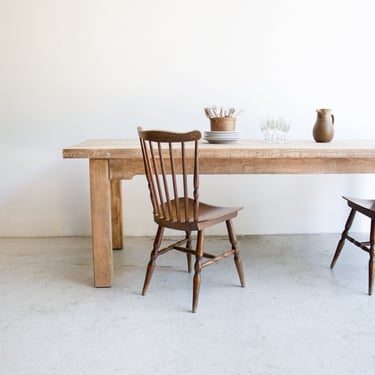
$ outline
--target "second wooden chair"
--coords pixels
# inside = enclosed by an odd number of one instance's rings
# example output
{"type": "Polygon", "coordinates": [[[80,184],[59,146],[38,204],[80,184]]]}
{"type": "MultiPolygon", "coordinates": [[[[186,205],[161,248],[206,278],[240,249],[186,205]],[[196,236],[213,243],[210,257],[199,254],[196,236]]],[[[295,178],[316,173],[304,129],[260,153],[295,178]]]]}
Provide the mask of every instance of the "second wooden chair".
{"type": "Polygon", "coordinates": [[[368,273],[368,294],[371,295],[373,290],[374,270],[374,258],[375,252],[374,248],[375,244],[375,200],[371,200],[343,197],[347,202],[348,205],[351,209],[343,231],[330,266],[331,270],[333,268],[341,252],[346,239],[347,240],[369,254],[368,273]],[[357,212],[358,212],[366,216],[371,219],[369,241],[359,241],[350,234],[350,230],[357,212]]]}

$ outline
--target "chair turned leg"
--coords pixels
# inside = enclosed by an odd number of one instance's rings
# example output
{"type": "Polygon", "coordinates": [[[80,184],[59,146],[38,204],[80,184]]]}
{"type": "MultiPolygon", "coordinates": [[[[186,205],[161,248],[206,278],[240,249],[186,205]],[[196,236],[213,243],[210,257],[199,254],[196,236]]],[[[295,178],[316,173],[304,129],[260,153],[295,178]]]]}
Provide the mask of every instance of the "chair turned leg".
{"type": "Polygon", "coordinates": [[[237,243],[237,239],[233,229],[232,221],[227,219],[226,223],[229,239],[231,244],[234,251],[234,259],[237,271],[239,276],[241,287],[245,287],[245,280],[242,263],[240,256],[240,251],[238,250],[237,243]]]}
{"type": "Polygon", "coordinates": [[[373,285],[374,276],[375,266],[373,258],[374,258],[374,252],[372,252],[371,256],[370,254],[369,265],[369,277],[368,294],[371,295],[372,295],[373,285]]]}
{"type": "Polygon", "coordinates": [[[160,247],[162,241],[164,230],[163,226],[159,226],[157,232],[156,236],[154,240],[152,252],[151,253],[149,262],[147,268],[144,284],[142,292],[142,295],[145,295],[147,291],[153,272],[154,271],[156,258],[158,257],[158,250],[160,247]]]}
{"type": "Polygon", "coordinates": [[[345,242],[346,237],[352,225],[355,215],[356,212],[353,208],[350,213],[346,222],[344,231],[342,232],[341,237],[337,245],[336,250],[330,265],[330,267],[332,270],[341,252],[345,242]]]}
{"type": "Polygon", "coordinates": [[[195,272],[193,280],[193,292],[192,311],[194,314],[197,310],[198,302],[200,289],[201,279],[202,260],[203,254],[204,236],[204,232],[205,231],[202,230],[198,231],[198,232],[196,248],[196,257],[195,266],[194,268],[195,272]]]}
{"type": "Polygon", "coordinates": [[[368,291],[368,295],[372,295],[373,286],[374,272],[375,268],[374,267],[374,257],[375,253],[374,249],[375,241],[375,221],[373,218],[371,221],[370,242],[370,247],[369,256],[370,254],[369,263],[369,270],[368,291]]]}
{"type": "MultiPolygon", "coordinates": [[[[192,249],[192,243],[191,232],[186,232],[186,248],[188,249],[192,249]]],[[[188,273],[191,273],[192,269],[192,257],[191,253],[187,253],[187,259],[188,273]]]]}

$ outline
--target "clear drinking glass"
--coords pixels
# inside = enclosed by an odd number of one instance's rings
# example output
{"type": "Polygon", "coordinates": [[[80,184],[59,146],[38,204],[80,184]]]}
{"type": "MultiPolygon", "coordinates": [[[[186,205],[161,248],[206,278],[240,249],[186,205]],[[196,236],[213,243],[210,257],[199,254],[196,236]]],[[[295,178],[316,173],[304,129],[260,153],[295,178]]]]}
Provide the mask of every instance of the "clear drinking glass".
{"type": "Polygon", "coordinates": [[[278,124],[280,136],[279,141],[281,143],[285,143],[286,141],[287,134],[290,128],[290,120],[286,117],[279,117],[278,120],[278,124]]]}
{"type": "Polygon", "coordinates": [[[285,143],[287,134],[290,128],[290,122],[288,118],[283,116],[269,116],[261,120],[260,124],[260,128],[263,134],[264,141],[272,143],[285,143]]]}

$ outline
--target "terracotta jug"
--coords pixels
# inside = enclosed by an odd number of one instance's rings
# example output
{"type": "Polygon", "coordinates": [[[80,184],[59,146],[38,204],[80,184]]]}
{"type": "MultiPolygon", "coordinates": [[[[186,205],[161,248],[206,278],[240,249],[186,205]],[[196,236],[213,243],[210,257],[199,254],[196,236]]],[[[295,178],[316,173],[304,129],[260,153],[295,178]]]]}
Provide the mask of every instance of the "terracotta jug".
{"type": "Polygon", "coordinates": [[[317,118],[315,124],[313,128],[313,136],[316,142],[329,142],[333,139],[334,133],[334,116],[331,109],[317,109],[317,118]]]}

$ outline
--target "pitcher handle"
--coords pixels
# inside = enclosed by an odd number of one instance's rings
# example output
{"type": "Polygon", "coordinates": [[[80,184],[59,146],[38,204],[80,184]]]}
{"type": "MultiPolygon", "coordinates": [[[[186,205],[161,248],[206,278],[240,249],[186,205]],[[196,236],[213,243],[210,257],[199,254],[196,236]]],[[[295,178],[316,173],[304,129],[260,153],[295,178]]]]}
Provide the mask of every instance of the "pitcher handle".
{"type": "Polygon", "coordinates": [[[334,125],[335,119],[333,114],[331,114],[332,121],[332,125],[334,125]]]}

